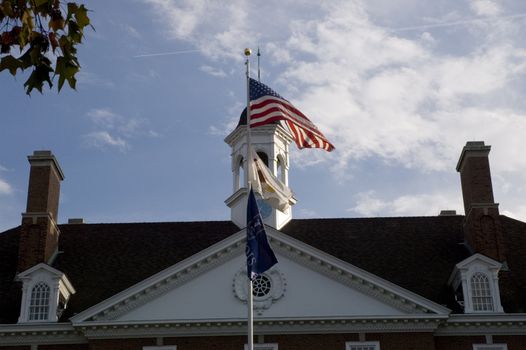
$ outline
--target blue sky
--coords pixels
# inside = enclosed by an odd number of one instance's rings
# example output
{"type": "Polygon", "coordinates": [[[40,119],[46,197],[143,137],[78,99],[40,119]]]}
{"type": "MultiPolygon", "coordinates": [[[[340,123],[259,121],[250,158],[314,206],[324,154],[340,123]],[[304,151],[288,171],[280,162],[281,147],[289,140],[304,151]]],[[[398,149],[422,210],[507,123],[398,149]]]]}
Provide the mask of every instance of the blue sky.
{"type": "Polygon", "coordinates": [[[337,148],[332,154],[318,150],[292,151],[289,181],[299,201],[292,211],[295,218],[436,215],[442,208],[463,212],[456,162],[467,140],[484,140],[493,147],[490,156],[495,196],[502,213],[526,220],[526,158],[524,152],[526,129],[526,46],[526,2],[518,0],[432,0],[304,1],[171,1],[165,0],[101,1],[86,1],[96,32],[88,30],[79,54],[82,66],[77,91],[48,91],[27,97],[22,87],[24,76],[0,75],[0,231],[18,225],[26,202],[29,167],[26,156],[38,149],[52,149],[67,176],[62,185],[59,223],[81,216],[88,222],[124,222],[226,220],[230,215],[224,201],[231,193],[230,150],[222,140],[233,128],[245,103],[243,48],[262,48],[262,81],[293,102],[318,125],[337,148]]]}

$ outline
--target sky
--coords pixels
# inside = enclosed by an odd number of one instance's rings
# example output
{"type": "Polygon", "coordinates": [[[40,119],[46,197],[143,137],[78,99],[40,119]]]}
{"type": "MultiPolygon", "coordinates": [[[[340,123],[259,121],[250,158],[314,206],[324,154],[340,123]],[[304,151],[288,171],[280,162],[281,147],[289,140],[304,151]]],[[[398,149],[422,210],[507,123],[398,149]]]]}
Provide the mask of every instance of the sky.
{"type": "Polygon", "coordinates": [[[293,218],[405,216],[436,215],[445,208],[463,214],[459,175],[454,169],[465,141],[481,140],[492,146],[490,161],[495,198],[502,214],[526,221],[526,159],[524,155],[526,128],[526,2],[519,0],[442,0],[292,1],[112,0],[85,0],[95,31],[88,29],[78,55],[82,66],[76,90],[34,92],[29,98],[23,90],[24,74],[14,78],[5,72],[0,74],[0,231],[19,225],[26,204],[29,169],[27,158],[34,150],[53,150],[64,172],[58,221],[63,224],[70,218],[83,218],[87,223],[228,220],[231,214],[223,201],[233,193],[229,148],[222,140],[234,129],[245,102],[244,47],[261,50],[261,81],[292,102],[322,130],[337,149],[332,152],[291,148],[289,183],[299,202],[293,208],[293,218]]]}

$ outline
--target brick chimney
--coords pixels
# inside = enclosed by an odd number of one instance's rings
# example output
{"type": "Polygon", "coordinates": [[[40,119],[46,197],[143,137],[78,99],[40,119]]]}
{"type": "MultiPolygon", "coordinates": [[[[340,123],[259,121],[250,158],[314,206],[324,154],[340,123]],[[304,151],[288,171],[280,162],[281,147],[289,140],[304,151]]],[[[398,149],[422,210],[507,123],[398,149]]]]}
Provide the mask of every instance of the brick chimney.
{"type": "Polygon", "coordinates": [[[57,222],[60,188],[60,182],[64,179],[64,175],[55,157],[51,151],[34,151],[33,155],[28,156],[29,163],[31,164],[28,191],[28,196],[26,212],[22,214],[22,221],[20,234],[18,264],[17,271],[21,272],[41,262],[48,263],[57,251],[58,247],[59,230],[57,226],[57,222]]]}
{"type": "Polygon", "coordinates": [[[485,145],[483,141],[468,141],[464,147],[460,156],[456,169],[460,174],[462,191],[465,211],[464,232],[464,237],[466,242],[474,252],[482,254],[501,262],[505,260],[505,250],[498,207],[498,203],[494,202],[489,162],[488,156],[491,148],[489,145],[485,145]]]}

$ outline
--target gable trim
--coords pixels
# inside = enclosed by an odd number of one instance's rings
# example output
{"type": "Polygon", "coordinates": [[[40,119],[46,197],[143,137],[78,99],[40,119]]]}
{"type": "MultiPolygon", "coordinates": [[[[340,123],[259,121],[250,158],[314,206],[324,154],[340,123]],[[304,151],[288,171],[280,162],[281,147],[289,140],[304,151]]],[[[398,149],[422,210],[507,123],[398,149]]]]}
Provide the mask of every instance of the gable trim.
{"type": "Polygon", "coordinates": [[[290,259],[332,278],[341,283],[364,293],[372,296],[394,307],[406,312],[415,313],[434,313],[444,315],[451,313],[451,310],[447,308],[375,275],[293,238],[282,233],[268,226],[267,231],[269,241],[276,251],[290,259]]]}
{"type": "Polygon", "coordinates": [[[31,275],[35,272],[39,270],[44,270],[62,281],[67,289],[73,294],[75,293],[75,290],[71,283],[67,277],[63,272],[56,269],[44,263],[40,263],[16,275],[16,280],[21,281],[27,280],[31,278],[31,275]]]}
{"type": "MultiPolygon", "coordinates": [[[[284,256],[342,284],[359,291],[406,313],[425,315],[433,314],[447,315],[452,311],[379,277],[330,255],[282,233],[271,227],[266,226],[269,241],[275,250],[284,256]]],[[[71,321],[75,324],[88,321],[108,321],[116,318],[179,286],[237,256],[244,253],[247,232],[243,229],[237,233],[166,269],[107,299],[72,317],[71,321]]]]}
{"type": "Polygon", "coordinates": [[[244,229],[226,239],[215,244],[188,258],[132,286],[70,318],[74,324],[85,321],[93,321],[105,319],[113,319],[151,300],[213,268],[220,265],[238,255],[240,251],[244,251],[243,241],[241,239],[244,234],[244,229]]]}

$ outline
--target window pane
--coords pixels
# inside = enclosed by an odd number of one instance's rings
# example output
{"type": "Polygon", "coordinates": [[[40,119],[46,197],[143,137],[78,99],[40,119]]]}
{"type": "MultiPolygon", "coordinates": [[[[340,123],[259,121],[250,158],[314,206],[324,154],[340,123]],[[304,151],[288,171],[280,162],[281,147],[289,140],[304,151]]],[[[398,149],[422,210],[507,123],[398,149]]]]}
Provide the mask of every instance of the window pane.
{"type": "Polygon", "coordinates": [[[346,350],[380,350],[380,347],[379,342],[372,341],[374,342],[368,341],[370,342],[346,342],[346,350]]]}
{"type": "Polygon", "coordinates": [[[474,350],[507,350],[507,344],[474,344],[473,347],[474,350]]]}
{"type": "Polygon", "coordinates": [[[50,289],[48,285],[43,282],[39,282],[32,290],[30,303],[29,310],[29,320],[48,320],[49,306],[50,289]]]}
{"type": "Polygon", "coordinates": [[[471,280],[471,284],[473,307],[473,311],[493,311],[493,299],[491,293],[488,277],[482,273],[477,273],[472,276],[471,280]]]}

